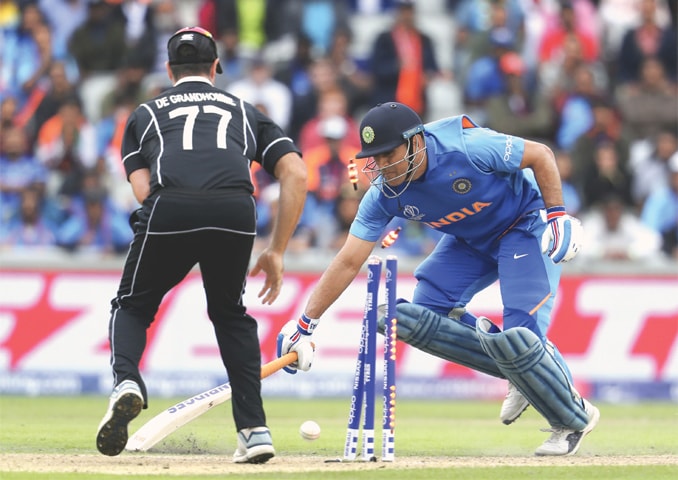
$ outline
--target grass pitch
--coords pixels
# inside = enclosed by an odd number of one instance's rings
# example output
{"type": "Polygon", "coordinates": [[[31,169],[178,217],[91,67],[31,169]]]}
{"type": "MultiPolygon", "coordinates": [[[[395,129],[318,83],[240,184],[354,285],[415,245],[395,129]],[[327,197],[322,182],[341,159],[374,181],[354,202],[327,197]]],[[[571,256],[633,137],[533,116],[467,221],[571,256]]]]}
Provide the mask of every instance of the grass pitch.
{"type": "MultiPolygon", "coordinates": [[[[533,409],[528,409],[514,425],[504,427],[498,419],[499,402],[458,402],[399,400],[396,409],[396,462],[354,462],[326,463],[342,456],[349,404],[348,399],[316,400],[311,399],[289,400],[266,398],[265,405],[278,456],[265,465],[233,465],[230,460],[236,443],[229,402],[209,412],[176,432],[146,454],[123,452],[119,457],[106,457],[97,453],[94,443],[96,429],[107,405],[107,398],[97,396],[32,398],[0,396],[0,478],[4,480],[51,479],[191,479],[237,478],[272,479],[434,479],[443,478],[560,479],[615,479],[678,478],[678,405],[671,403],[646,403],[631,405],[598,404],[602,414],[600,424],[584,441],[576,457],[534,458],[533,451],[549,435],[539,430],[547,425],[533,409]],[[309,419],[317,421],[322,429],[321,438],[312,442],[301,439],[298,430],[301,423],[309,419]]],[[[151,399],[151,405],[130,426],[130,434],[156,414],[179,399],[151,399]]],[[[377,430],[375,448],[378,457],[381,449],[381,433],[377,430]]],[[[380,405],[376,421],[380,422],[380,405]]]]}

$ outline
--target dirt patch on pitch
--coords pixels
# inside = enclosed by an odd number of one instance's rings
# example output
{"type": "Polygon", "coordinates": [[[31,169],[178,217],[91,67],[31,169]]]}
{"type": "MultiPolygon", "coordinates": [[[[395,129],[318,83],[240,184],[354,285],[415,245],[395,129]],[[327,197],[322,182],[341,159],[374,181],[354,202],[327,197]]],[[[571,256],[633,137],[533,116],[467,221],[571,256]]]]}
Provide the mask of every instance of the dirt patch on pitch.
{"type": "Polygon", "coordinates": [[[230,456],[208,454],[204,455],[124,454],[117,457],[108,457],[90,454],[15,454],[2,454],[0,458],[0,472],[18,472],[93,473],[125,475],[222,475],[229,474],[293,472],[331,472],[382,469],[394,470],[432,468],[524,466],[589,466],[594,465],[617,466],[644,465],[678,465],[678,455],[649,456],[581,456],[552,458],[526,457],[398,457],[395,462],[327,462],[335,459],[318,456],[291,456],[281,455],[262,465],[239,465],[231,463],[230,456]]]}

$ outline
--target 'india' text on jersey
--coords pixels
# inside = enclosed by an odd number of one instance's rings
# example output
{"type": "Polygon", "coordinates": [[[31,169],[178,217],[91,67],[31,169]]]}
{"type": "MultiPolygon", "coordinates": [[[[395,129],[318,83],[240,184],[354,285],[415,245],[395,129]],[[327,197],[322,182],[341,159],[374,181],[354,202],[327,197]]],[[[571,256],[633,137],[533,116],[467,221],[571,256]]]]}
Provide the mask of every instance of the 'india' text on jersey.
{"type": "Polygon", "coordinates": [[[445,233],[452,234],[483,251],[526,212],[544,208],[543,200],[531,170],[521,170],[520,165],[524,149],[524,140],[479,127],[462,128],[462,116],[456,116],[427,124],[424,133],[427,147],[428,167],[423,177],[412,182],[398,198],[387,198],[375,187],[371,187],[361,203],[358,214],[351,228],[351,233],[360,238],[370,241],[377,241],[388,222],[395,216],[422,222],[445,233]]]}

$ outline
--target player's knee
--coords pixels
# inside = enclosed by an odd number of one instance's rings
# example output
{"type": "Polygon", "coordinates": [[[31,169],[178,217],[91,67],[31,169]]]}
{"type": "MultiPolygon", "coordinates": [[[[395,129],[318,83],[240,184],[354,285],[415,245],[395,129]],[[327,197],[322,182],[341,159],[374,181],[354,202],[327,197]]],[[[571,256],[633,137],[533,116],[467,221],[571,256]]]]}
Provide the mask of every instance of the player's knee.
{"type": "Polygon", "coordinates": [[[503,324],[503,328],[505,331],[518,327],[524,327],[536,334],[544,342],[546,339],[539,326],[537,320],[536,315],[532,315],[528,312],[520,309],[505,308],[504,311],[503,324]]]}

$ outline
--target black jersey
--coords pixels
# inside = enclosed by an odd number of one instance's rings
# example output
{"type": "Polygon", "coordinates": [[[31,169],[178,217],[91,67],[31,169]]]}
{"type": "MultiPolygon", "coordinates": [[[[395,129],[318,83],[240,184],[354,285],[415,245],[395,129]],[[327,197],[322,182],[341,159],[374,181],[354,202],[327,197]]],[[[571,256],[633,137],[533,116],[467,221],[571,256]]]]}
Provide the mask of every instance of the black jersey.
{"type": "Polygon", "coordinates": [[[122,144],[122,157],[127,176],[137,169],[149,168],[151,172],[151,193],[166,187],[171,187],[191,190],[244,189],[251,193],[254,189],[251,179],[250,161],[259,162],[268,173],[273,174],[275,165],[282,155],[291,152],[300,153],[292,141],[273,121],[250,104],[212,85],[203,77],[186,77],[161,95],[140,105],[130,116],[127,123],[122,144]]]}

